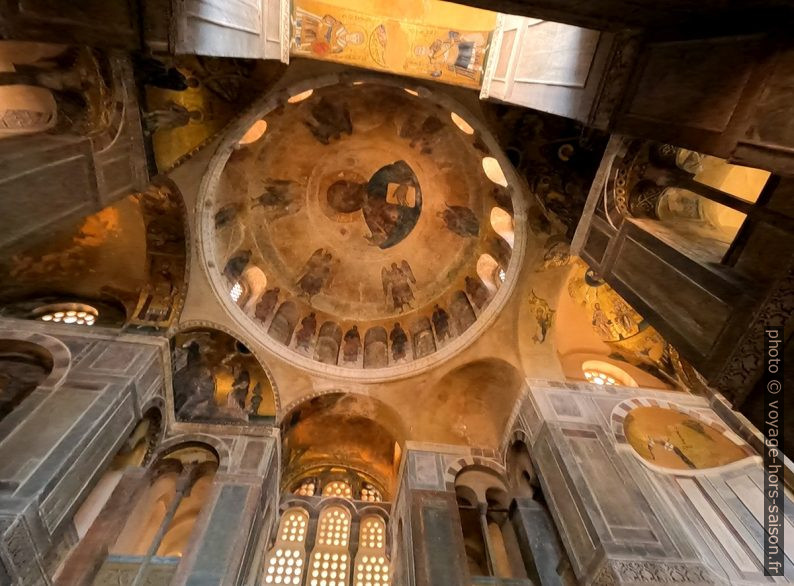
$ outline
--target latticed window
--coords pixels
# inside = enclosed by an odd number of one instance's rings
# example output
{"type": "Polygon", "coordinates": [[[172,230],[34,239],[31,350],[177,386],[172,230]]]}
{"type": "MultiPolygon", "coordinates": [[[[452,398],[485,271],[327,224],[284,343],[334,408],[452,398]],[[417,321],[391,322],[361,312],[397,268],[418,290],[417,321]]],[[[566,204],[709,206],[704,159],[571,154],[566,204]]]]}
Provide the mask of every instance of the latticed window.
{"type": "Polygon", "coordinates": [[[348,549],[351,520],[350,514],[345,508],[333,506],[324,509],[320,515],[315,548],[312,553],[309,569],[309,578],[306,586],[347,586],[349,573],[350,560],[348,549]]]}
{"type": "Polygon", "coordinates": [[[361,490],[360,495],[360,500],[368,502],[382,502],[382,497],[380,491],[370,483],[364,483],[361,490]]]}
{"type": "Polygon", "coordinates": [[[298,508],[293,508],[283,512],[275,544],[268,554],[265,567],[265,584],[278,584],[299,586],[302,582],[303,570],[306,556],[305,547],[309,516],[305,510],[298,508]]]}
{"type": "Polygon", "coordinates": [[[313,479],[306,479],[295,489],[294,494],[300,496],[306,496],[310,497],[316,495],[316,481],[313,479]]]}
{"type": "Polygon", "coordinates": [[[335,480],[326,484],[323,488],[322,496],[326,497],[335,496],[350,499],[352,498],[352,489],[350,484],[343,480],[335,480]]]}
{"type": "Polygon", "coordinates": [[[354,577],[354,586],[380,586],[389,584],[389,562],[386,556],[386,526],[384,520],[380,517],[373,514],[362,519],[360,526],[359,549],[356,558],[354,577]]]}
{"type": "Polygon", "coordinates": [[[243,293],[243,286],[239,281],[234,283],[234,284],[230,291],[230,297],[235,303],[238,302],[243,293]]]}

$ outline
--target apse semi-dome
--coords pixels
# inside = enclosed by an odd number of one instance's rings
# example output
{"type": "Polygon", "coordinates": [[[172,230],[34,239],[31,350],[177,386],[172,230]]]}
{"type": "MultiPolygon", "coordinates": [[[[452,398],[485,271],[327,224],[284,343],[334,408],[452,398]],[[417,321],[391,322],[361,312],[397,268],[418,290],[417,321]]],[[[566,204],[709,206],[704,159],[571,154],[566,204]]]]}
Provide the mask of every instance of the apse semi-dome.
{"type": "Polygon", "coordinates": [[[199,203],[201,255],[215,293],[237,322],[273,352],[307,370],[374,380],[412,374],[448,357],[472,342],[496,315],[510,294],[524,250],[525,208],[513,171],[491,135],[463,107],[444,95],[376,77],[341,78],[332,75],[268,95],[230,130],[213,158],[202,184],[199,203]]]}

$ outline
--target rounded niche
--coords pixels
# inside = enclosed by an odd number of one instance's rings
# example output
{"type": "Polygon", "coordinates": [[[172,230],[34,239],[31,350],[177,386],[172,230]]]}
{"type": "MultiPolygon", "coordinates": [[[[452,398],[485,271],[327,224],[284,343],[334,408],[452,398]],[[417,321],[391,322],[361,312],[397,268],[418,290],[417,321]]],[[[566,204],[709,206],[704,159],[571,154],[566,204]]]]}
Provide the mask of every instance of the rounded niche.
{"type": "Polygon", "coordinates": [[[732,434],[719,423],[708,421],[694,412],[687,412],[678,408],[662,407],[651,404],[631,409],[625,416],[622,424],[625,440],[642,460],[653,468],[679,473],[692,474],[702,470],[718,468],[752,457],[753,453],[746,444],[732,434]]]}
{"type": "Polygon", "coordinates": [[[413,95],[388,80],[375,77],[344,79],[332,75],[269,95],[231,129],[213,158],[202,185],[199,202],[201,255],[215,293],[236,321],[271,351],[303,369],[375,381],[416,373],[452,355],[472,342],[499,312],[513,288],[525,242],[524,201],[513,171],[492,136],[454,100],[422,88],[413,95]]]}

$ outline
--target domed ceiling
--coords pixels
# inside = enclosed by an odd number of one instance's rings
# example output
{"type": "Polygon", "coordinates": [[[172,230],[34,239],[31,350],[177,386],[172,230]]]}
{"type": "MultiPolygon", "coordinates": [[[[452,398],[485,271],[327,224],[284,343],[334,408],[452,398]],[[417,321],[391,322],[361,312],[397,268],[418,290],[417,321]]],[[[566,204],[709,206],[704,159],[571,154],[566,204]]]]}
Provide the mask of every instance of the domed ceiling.
{"type": "Polygon", "coordinates": [[[446,347],[461,347],[504,302],[515,269],[510,263],[522,241],[521,203],[502,170],[507,166],[492,139],[446,97],[371,79],[296,88],[268,101],[220,148],[203,187],[201,228],[202,250],[216,293],[239,321],[274,351],[302,366],[337,374],[339,366],[347,371],[398,368],[407,363],[429,364],[449,353],[446,347]]]}

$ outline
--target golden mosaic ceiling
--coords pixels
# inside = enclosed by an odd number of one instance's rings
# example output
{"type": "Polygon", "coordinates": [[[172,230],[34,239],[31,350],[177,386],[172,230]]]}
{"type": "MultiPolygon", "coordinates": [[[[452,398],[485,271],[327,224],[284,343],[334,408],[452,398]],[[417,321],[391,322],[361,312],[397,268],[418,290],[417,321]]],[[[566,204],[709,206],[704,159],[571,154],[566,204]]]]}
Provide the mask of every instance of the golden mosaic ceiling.
{"type": "Polygon", "coordinates": [[[495,142],[455,104],[422,88],[405,88],[387,82],[368,80],[294,89],[263,105],[261,112],[221,150],[205,184],[201,232],[204,253],[217,293],[238,318],[242,312],[267,344],[273,342],[315,362],[350,368],[382,368],[429,357],[463,336],[498,298],[502,299],[516,243],[514,188],[508,183],[495,142]]]}

